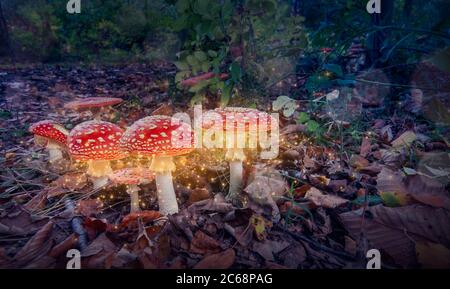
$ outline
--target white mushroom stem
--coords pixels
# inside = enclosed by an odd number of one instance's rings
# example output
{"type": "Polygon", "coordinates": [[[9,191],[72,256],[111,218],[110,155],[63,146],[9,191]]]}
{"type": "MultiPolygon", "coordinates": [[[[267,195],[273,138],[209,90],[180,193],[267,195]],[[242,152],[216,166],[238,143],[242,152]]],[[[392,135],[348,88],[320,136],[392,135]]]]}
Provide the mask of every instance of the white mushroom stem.
{"type": "Polygon", "coordinates": [[[109,160],[91,160],[89,161],[88,162],[88,167],[87,174],[92,177],[93,187],[94,189],[98,189],[104,186],[108,183],[108,175],[112,174],[112,169],[111,169],[109,160]]]}
{"type": "Polygon", "coordinates": [[[229,160],[230,174],[230,179],[229,192],[227,196],[227,200],[231,201],[235,201],[239,196],[241,192],[243,184],[243,160],[245,160],[245,155],[242,148],[234,148],[232,149],[228,149],[226,155],[226,159],[229,160]]]}
{"type": "Polygon", "coordinates": [[[56,143],[49,142],[46,147],[48,151],[49,155],[49,162],[54,162],[58,160],[63,158],[63,155],[59,145],[55,144],[56,143]]]}
{"type": "Polygon", "coordinates": [[[171,157],[160,156],[153,159],[150,169],[157,174],[155,178],[158,198],[159,210],[162,215],[169,215],[173,214],[178,213],[178,205],[175,192],[173,185],[172,176],[171,172],[175,170],[175,165],[171,157]]]}
{"type": "Polygon", "coordinates": [[[34,139],[36,144],[41,146],[45,146],[49,154],[49,162],[54,162],[62,158],[63,158],[63,156],[60,145],[54,141],[48,138],[36,135],[35,135],[34,139]]]}
{"type": "Polygon", "coordinates": [[[139,193],[140,189],[138,185],[134,184],[130,185],[128,185],[127,190],[127,192],[130,196],[130,211],[131,213],[140,211],[139,200],[139,193]]]}

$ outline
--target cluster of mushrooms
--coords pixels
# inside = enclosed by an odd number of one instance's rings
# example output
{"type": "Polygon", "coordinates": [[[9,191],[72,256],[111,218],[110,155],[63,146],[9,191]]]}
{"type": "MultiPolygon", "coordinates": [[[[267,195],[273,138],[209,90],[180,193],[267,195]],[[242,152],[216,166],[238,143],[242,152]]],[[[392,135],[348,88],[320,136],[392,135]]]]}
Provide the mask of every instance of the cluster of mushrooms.
{"type": "MultiPolygon", "coordinates": [[[[62,151],[67,151],[73,160],[87,163],[87,173],[93,184],[94,189],[99,189],[107,185],[110,181],[115,184],[127,184],[127,192],[130,196],[131,202],[130,211],[135,212],[139,211],[139,185],[151,182],[155,179],[156,185],[159,210],[162,215],[170,215],[178,212],[178,205],[172,179],[172,173],[175,169],[173,157],[190,153],[194,150],[193,139],[193,131],[190,124],[173,117],[161,115],[150,116],[140,119],[124,130],[116,124],[110,122],[99,120],[97,114],[96,119],[83,122],[77,125],[70,131],[66,130],[63,126],[51,120],[44,120],[33,124],[30,128],[30,132],[34,134],[35,142],[48,150],[50,163],[63,157],[62,151]],[[149,167],[140,166],[113,171],[110,164],[111,161],[125,158],[130,156],[152,159],[149,167]]],[[[252,125],[262,121],[270,121],[269,114],[253,109],[228,107],[213,110],[223,118],[219,122],[207,117],[203,120],[202,128],[210,128],[220,122],[225,123],[225,115],[236,114],[234,126],[224,125],[219,127],[225,131],[231,129],[238,134],[248,132],[252,125]]],[[[227,148],[226,158],[229,162],[230,168],[230,183],[228,199],[232,200],[240,193],[243,183],[243,163],[245,156],[243,149],[236,146],[227,148]]],[[[106,104],[110,105],[120,102],[122,99],[100,98],[92,98],[85,101],[71,102],[68,106],[87,107],[99,107],[106,104]]]]}

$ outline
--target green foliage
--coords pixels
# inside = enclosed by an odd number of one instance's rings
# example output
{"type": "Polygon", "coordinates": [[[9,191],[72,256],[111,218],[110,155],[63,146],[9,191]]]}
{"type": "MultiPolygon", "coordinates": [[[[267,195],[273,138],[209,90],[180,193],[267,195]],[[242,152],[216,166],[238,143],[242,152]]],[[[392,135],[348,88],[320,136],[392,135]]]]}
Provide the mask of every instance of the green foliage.
{"type": "Polygon", "coordinates": [[[26,58],[47,61],[72,60],[81,60],[96,61],[104,58],[110,60],[125,60],[135,55],[146,55],[145,50],[147,45],[165,33],[169,32],[174,19],[174,11],[161,0],[147,0],[111,1],[93,0],[84,2],[81,14],[71,15],[66,12],[66,1],[52,1],[37,0],[24,2],[20,1],[14,2],[10,8],[13,12],[13,24],[11,28],[13,44],[20,48],[20,55],[26,58]]]}

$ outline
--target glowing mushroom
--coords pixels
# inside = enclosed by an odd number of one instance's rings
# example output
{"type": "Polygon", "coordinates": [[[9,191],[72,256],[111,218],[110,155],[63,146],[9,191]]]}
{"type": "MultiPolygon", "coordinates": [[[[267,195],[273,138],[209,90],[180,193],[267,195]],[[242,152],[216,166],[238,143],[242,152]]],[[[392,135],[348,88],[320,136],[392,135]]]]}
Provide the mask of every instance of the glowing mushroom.
{"type": "Polygon", "coordinates": [[[162,215],[170,215],[178,212],[178,206],[176,196],[173,185],[171,172],[175,170],[175,165],[172,157],[188,153],[193,150],[192,143],[192,134],[191,127],[187,124],[182,122],[178,119],[167,116],[154,116],[146,117],[137,121],[126,130],[121,140],[121,148],[132,154],[153,158],[150,168],[156,175],[156,182],[158,197],[159,209],[162,215]]]}
{"type": "Polygon", "coordinates": [[[69,102],[64,105],[64,108],[73,110],[78,111],[83,111],[88,110],[92,112],[94,116],[94,118],[99,120],[101,115],[105,110],[107,108],[120,103],[123,101],[121,98],[99,97],[90,97],[69,102]]]}
{"type": "Polygon", "coordinates": [[[49,154],[49,161],[53,162],[63,157],[62,151],[66,146],[67,137],[69,133],[63,126],[51,120],[44,120],[34,124],[30,127],[29,131],[34,134],[36,144],[43,146],[48,150],[49,154]]]}
{"type": "Polygon", "coordinates": [[[93,179],[94,188],[97,189],[107,184],[108,180],[108,175],[112,173],[110,162],[112,160],[120,159],[126,156],[126,153],[120,150],[119,143],[124,131],[116,125],[108,122],[95,120],[81,123],[73,128],[68,137],[69,152],[74,159],[80,161],[86,161],[89,165],[87,172],[93,179]]]}
{"type": "Polygon", "coordinates": [[[131,212],[139,212],[139,185],[148,183],[155,178],[155,174],[148,169],[144,168],[125,168],[114,172],[110,177],[111,181],[116,184],[123,184],[127,185],[127,192],[130,196],[131,201],[130,204],[131,212]]]}
{"type": "Polygon", "coordinates": [[[225,136],[227,151],[225,157],[229,162],[230,174],[230,179],[229,192],[226,199],[236,204],[242,188],[243,184],[243,162],[245,159],[245,154],[243,149],[247,142],[249,148],[257,148],[256,138],[259,133],[271,131],[271,122],[275,120],[268,114],[252,108],[230,107],[224,108],[218,108],[213,111],[215,113],[206,113],[203,117],[203,128],[208,130],[221,131],[227,135],[225,136]]]}

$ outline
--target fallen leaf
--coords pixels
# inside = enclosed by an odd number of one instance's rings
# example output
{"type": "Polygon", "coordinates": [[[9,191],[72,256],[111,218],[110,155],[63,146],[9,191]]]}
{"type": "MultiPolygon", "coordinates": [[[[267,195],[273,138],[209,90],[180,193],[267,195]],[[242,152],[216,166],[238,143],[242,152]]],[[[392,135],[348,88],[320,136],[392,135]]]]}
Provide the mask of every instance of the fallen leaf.
{"type": "Polygon", "coordinates": [[[142,218],[143,222],[145,223],[150,222],[161,217],[160,213],[156,211],[152,211],[146,210],[147,211],[134,212],[129,214],[123,218],[120,224],[121,227],[126,227],[131,223],[136,221],[137,219],[142,218]]]}
{"type": "Polygon", "coordinates": [[[422,265],[422,268],[429,269],[446,269],[450,268],[450,250],[443,245],[429,242],[416,242],[416,247],[417,258],[418,262],[422,265]]]}
{"type": "Polygon", "coordinates": [[[426,206],[416,205],[412,205],[403,207],[391,208],[381,205],[377,205],[366,209],[370,216],[366,216],[363,223],[363,209],[340,214],[339,218],[346,229],[354,239],[359,239],[361,231],[373,246],[383,251],[394,259],[395,263],[404,267],[413,267],[416,263],[415,242],[428,240],[436,243],[440,243],[446,246],[450,246],[450,213],[444,209],[438,209],[426,206]]]}
{"type": "Polygon", "coordinates": [[[81,200],[77,202],[77,206],[75,212],[75,213],[86,217],[90,217],[95,215],[98,214],[103,207],[103,202],[97,199],[87,199],[85,200],[81,200]]]}
{"type": "Polygon", "coordinates": [[[412,131],[407,131],[402,134],[396,139],[391,143],[394,148],[397,148],[405,146],[410,146],[417,138],[416,134],[412,131]]]}
{"type": "Polygon", "coordinates": [[[371,143],[369,138],[367,137],[363,137],[362,143],[360,149],[360,156],[364,158],[371,152],[371,143]]]}
{"type": "Polygon", "coordinates": [[[362,169],[368,166],[369,165],[369,161],[363,157],[359,155],[352,155],[349,161],[349,164],[353,167],[357,169],[362,169]]]}
{"type": "Polygon", "coordinates": [[[19,206],[14,206],[11,210],[0,212],[0,234],[23,235],[28,235],[34,233],[44,226],[48,221],[48,217],[39,217],[32,215],[19,206]]]}
{"type": "Polygon", "coordinates": [[[78,242],[78,238],[76,234],[72,234],[69,236],[63,241],[57,245],[53,247],[51,251],[49,252],[48,256],[55,258],[56,258],[66,253],[67,251],[76,247],[78,242]]]}
{"type": "Polygon", "coordinates": [[[280,253],[279,256],[285,266],[291,269],[298,269],[299,265],[306,261],[307,257],[307,254],[304,247],[300,244],[294,244],[296,245],[291,245],[280,253]]]}
{"type": "Polygon", "coordinates": [[[50,221],[38,231],[20,250],[14,257],[15,262],[22,265],[27,263],[40,256],[46,255],[52,247],[52,243],[49,239],[51,235],[53,229],[54,223],[50,221]]]}
{"type": "Polygon", "coordinates": [[[43,190],[40,192],[35,196],[28,202],[23,207],[31,212],[35,212],[40,210],[44,208],[47,202],[47,191],[45,190],[43,190]]]}
{"type": "Polygon", "coordinates": [[[324,194],[319,190],[313,187],[309,189],[305,196],[305,198],[313,202],[316,206],[328,208],[335,208],[344,204],[348,202],[348,200],[342,198],[337,196],[324,194]]]}
{"type": "Polygon", "coordinates": [[[261,216],[253,215],[250,219],[250,223],[252,224],[257,239],[261,241],[265,239],[267,236],[268,231],[272,226],[272,222],[268,221],[261,216]]]}
{"type": "Polygon", "coordinates": [[[444,208],[450,211],[450,195],[448,191],[437,181],[433,179],[420,175],[416,175],[410,176],[406,179],[406,186],[407,190],[413,198],[425,204],[435,207],[440,208],[444,208]]]}
{"type": "Polygon", "coordinates": [[[403,181],[403,174],[399,171],[393,171],[385,167],[383,167],[377,178],[377,188],[380,193],[380,195],[383,199],[389,206],[406,205],[413,203],[411,196],[406,187],[403,181]]]}
{"type": "Polygon", "coordinates": [[[209,255],[205,257],[192,268],[196,269],[227,269],[231,267],[235,261],[235,259],[236,255],[234,250],[232,249],[227,249],[227,250],[220,253],[214,254],[209,255]]]}
{"type": "Polygon", "coordinates": [[[197,188],[193,190],[192,190],[189,196],[188,203],[190,204],[207,199],[209,199],[211,196],[210,192],[205,188],[197,188]]]}
{"type": "Polygon", "coordinates": [[[116,251],[116,247],[107,236],[103,233],[96,238],[92,243],[81,252],[82,262],[82,268],[87,268],[92,269],[96,268],[99,269],[103,269],[108,268],[108,264],[111,263],[116,251]]]}
{"type": "Polygon", "coordinates": [[[195,233],[194,237],[191,242],[190,250],[194,253],[199,254],[212,253],[216,253],[220,251],[220,245],[218,241],[202,232],[203,231],[199,230],[195,233]]]}
{"type": "Polygon", "coordinates": [[[86,186],[88,182],[87,175],[84,173],[68,173],[62,176],[61,176],[51,184],[55,185],[53,186],[59,187],[73,191],[75,191],[80,190],[86,186]]]}

